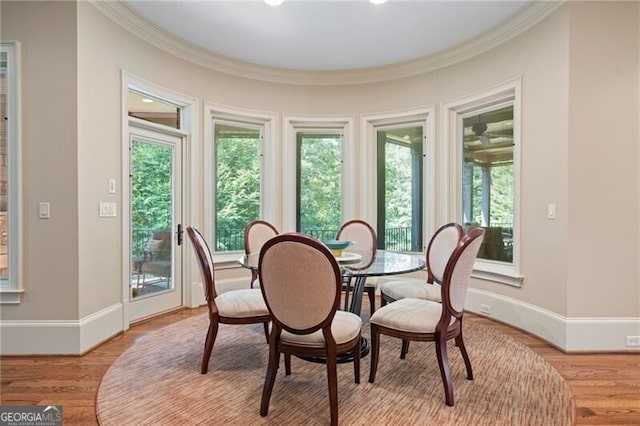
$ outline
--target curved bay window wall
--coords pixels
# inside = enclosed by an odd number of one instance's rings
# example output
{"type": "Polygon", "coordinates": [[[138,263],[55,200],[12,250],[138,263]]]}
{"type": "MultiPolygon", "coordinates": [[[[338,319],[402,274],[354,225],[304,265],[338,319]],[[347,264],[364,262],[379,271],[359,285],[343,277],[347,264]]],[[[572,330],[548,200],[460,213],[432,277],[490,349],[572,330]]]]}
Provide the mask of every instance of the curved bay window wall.
{"type": "Polygon", "coordinates": [[[485,237],[477,257],[485,259],[513,264],[514,185],[514,105],[508,105],[463,117],[462,209],[463,222],[466,229],[479,226],[486,230],[485,237]]]}

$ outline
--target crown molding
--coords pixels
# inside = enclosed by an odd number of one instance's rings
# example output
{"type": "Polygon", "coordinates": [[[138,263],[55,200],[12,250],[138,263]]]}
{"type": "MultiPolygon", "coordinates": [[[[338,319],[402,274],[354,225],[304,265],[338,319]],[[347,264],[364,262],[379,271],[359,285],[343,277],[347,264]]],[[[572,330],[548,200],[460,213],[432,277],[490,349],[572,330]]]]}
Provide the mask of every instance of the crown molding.
{"type": "Polygon", "coordinates": [[[284,84],[319,86],[364,84],[397,80],[422,74],[464,61],[487,51],[509,40],[526,31],[548,16],[562,5],[565,1],[534,1],[510,18],[506,24],[488,31],[471,40],[440,52],[413,60],[390,65],[360,69],[325,71],[306,71],[283,69],[256,65],[236,60],[198,47],[185,42],[162,29],[140,15],[121,0],[92,0],[90,3],[111,20],[141,39],[175,56],[204,67],[220,72],[249,79],[284,84]]]}

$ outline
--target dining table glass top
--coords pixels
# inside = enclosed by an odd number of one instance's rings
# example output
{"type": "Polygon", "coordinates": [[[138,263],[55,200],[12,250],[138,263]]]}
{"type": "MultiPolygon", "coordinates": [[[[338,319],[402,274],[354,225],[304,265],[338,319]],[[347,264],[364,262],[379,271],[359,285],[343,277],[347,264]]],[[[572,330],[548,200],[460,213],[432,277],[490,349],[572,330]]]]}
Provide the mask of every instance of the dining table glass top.
{"type": "MultiPolygon", "coordinates": [[[[407,273],[425,269],[425,262],[423,256],[419,254],[407,254],[381,250],[373,252],[356,252],[357,256],[349,256],[350,251],[345,251],[342,256],[343,260],[337,261],[340,267],[344,276],[361,277],[393,275],[407,273]]],[[[258,269],[259,254],[256,253],[248,255],[242,255],[237,262],[245,268],[256,270],[258,269]]]]}

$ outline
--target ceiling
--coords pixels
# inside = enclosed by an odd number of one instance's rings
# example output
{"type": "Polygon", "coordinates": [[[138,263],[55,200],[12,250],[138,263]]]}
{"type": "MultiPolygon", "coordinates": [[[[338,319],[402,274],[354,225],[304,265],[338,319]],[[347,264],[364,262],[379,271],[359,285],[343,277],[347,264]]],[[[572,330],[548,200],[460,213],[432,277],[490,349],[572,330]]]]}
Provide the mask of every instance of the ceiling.
{"type": "Polygon", "coordinates": [[[497,32],[535,2],[530,0],[466,1],[388,0],[385,4],[375,5],[366,0],[339,1],[287,0],[279,6],[269,6],[261,0],[210,1],[174,0],[124,0],[125,4],[146,20],[189,44],[224,57],[250,64],[288,70],[317,71],[356,70],[402,63],[437,54],[491,32],[497,32]]]}

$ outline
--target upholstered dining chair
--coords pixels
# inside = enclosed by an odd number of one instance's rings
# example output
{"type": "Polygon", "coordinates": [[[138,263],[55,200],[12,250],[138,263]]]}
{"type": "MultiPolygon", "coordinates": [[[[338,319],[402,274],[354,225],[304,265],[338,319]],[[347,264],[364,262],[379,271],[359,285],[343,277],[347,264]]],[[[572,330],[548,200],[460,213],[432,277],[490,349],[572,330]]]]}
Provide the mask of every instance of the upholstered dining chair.
{"type": "MultiPolygon", "coordinates": [[[[269,222],[262,220],[254,220],[247,224],[244,229],[244,247],[246,255],[255,254],[259,254],[261,249],[265,242],[279,233],[275,227],[269,222]]],[[[252,270],[251,282],[250,284],[251,288],[255,288],[259,287],[258,275],[257,271],[252,270]]]]}
{"type": "MultiPolygon", "coordinates": [[[[367,258],[373,258],[377,249],[377,236],[375,231],[371,225],[365,221],[356,219],[345,222],[336,233],[336,240],[349,240],[353,243],[345,250],[355,253],[363,255],[367,258]]],[[[375,310],[375,298],[377,285],[375,278],[369,279],[365,282],[364,290],[368,295],[370,306],[370,314],[372,315],[375,310]]],[[[349,283],[345,281],[342,289],[347,292],[349,283]]],[[[345,305],[348,301],[348,294],[345,295],[345,305]]],[[[350,280],[348,276],[345,280],[350,280]]]]}
{"type": "Polygon", "coordinates": [[[464,235],[464,229],[460,224],[451,222],[444,225],[437,229],[431,238],[427,247],[426,258],[427,273],[426,280],[414,278],[396,279],[385,281],[380,285],[381,297],[381,303],[383,306],[387,303],[408,297],[413,298],[426,299],[436,301],[441,301],[441,285],[444,270],[452,252],[464,235]]]}
{"type": "Polygon", "coordinates": [[[484,235],[484,229],[475,228],[462,238],[450,257],[445,268],[442,281],[442,303],[424,299],[406,298],[390,303],[377,310],[371,318],[371,334],[372,352],[370,368],[369,382],[374,383],[378,365],[381,334],[414,341],[434,341],[437,359],[444,388],[446,405],[454,406],[453,386],[447,352],[447,341],[453,339],[460,350],[465,364],[468,379],[473,380],[472,366],[464,344],[462,329],[462,320],[469,279],[484,235]]]}
{"type": "MultiPolygon", "coordinates": [[[[405,298],[413,298],[424,299],[441,302],[441,283],[446,265],[453,251],[464,235],[464,228],[458,223],[450,222],[438,228],[431,238],[427,248],[426,257],[427,273],[426,282],[422,279],[408,278],[383,282],[380,286],[381,298],[381,305],[405,298]]],[[[409,341],[403,339],[400,358],[404,359],[409,349],[409,341]]]]}
{"type": "Polygon", "coordinates": [[[213,263],[209,247],[201,233],[194,227],[188,226],[187,233],[193,245],[194,250],[198,259],[209,313],[209,325],[206,337],[201,368],[201,374],[207,374],[209,362],[218,331],[219,324],[244,324],[263,323],[266,338],[268,339],[268,324],[270,320],[269,312],[259,289],[247,289],[233,290],[218,294],[216,290],[213,263]]]}
{"type": "Polygon", "coordinates": [[[359,316],[349,312],[338,310],[342,287],[342,277],[337,261],[326,246],[316,239],[297,233],[279,234],[267,241],[261,250],[258,269],[262,292],[272,319],[269,341],[269,359],[261,401],[260,416],[267,416],[272,392],[280,360],[280,353],[284,354],[286,375],[291,374],[291,354],[304,358],[324,358],[327,368],[331,425],[338,425],[337,355],[353,354],[355,384],[360,382],[360,344],[362,321],[359,316]]]}

